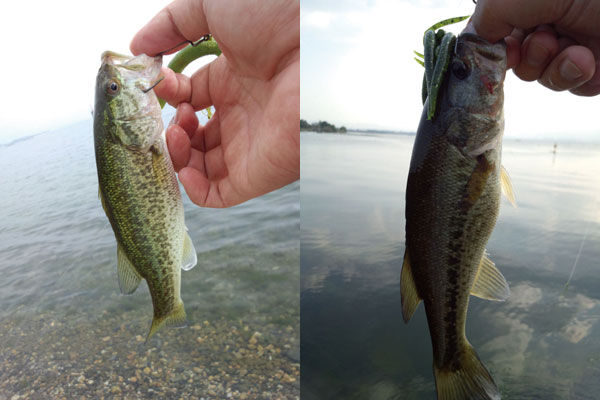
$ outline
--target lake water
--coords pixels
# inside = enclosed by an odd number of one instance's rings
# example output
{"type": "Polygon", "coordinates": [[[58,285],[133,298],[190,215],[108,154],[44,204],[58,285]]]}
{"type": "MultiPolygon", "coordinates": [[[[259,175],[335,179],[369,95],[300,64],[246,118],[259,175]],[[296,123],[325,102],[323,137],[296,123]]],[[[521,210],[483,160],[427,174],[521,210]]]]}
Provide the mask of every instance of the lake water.
{"type": "MultiPolygon", "coordinates": [[[[402,322],[399,284],[404,248],[404,228],[405,188],[414,137],[405,135],[318,134],[304,131],[301,136],[301,351],[302,399],[435,399],[431,344],[423,306],[419,307],[408,324],[402,322]]],[[[493,302],[471,297],[467,321],[467,336],[496,381],[505,400],[600,399],[600,147],[596,145],[559,144],[555,155],[552,151],[553,143],[504,140],[503,163],[511,176],[518,207],[513,209],[506,199],[502,200],[499,220],[487,246],[491,258],[509,282],[512,297],[506,302],[493,302]]]]}
{"type": "Polygon", "coordinates": [[[181,329],[162,329],[148,344],[144,343],[152,318],[152,303],[144,282],[132,296],[120,296],[116,271],[116,241],[99,201],[93,145],[92,120],[0,147],[0,399],[146,398],[299,399],[299,182],[292,184],[277,191],[229,209],[203,209],[192,204],[184,194],[186,223],[198,254],[198,265],[190,271],[183,271],[181,292],[188,316],[189,326],[181,329]]]}

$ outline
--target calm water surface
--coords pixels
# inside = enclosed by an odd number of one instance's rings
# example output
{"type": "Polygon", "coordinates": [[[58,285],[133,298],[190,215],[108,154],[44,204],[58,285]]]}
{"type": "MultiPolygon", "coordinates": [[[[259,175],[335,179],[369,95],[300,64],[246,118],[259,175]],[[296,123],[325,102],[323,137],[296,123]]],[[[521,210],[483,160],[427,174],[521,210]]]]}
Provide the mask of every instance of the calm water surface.
{"type": "Polygon", "coordinates": [[[0,148],[0,400],[15,398],[247,398],[299,398],[299,182],[231,209],[218,210],[196,207],[184,196],[186,223],[198,254],[198,265],[190,271],[183,271],[181,290],[189,321],[188,328],[161,330],[147,346],[143,344],[152,319],[151,298],[144,282],[132,296],[120,296],[116,272],[116,244],[112,231],[99,203],[91,123],[87,121],[61,130],[40,135],[0,148]]]}
{"type": "MultiPolygon", "coordinates": [[[[303,132],[301,136],[301,310],[302,399],[435,399],[431,345],[423,305],[419,307],[408,325],[402,322],[399,285],[404,248],[404,225],[405,187],[414,136],[397,135],[332,135],[303,132]]],[[[511,298],[503,303],[471,298],[467,321],[467,336],[492,374],[505,399],[600,399],[600,147],[596,145],[559,144],[556,155],[552,153],[553,143],[504,140],[503,163],[511,176],[519,208],[514,208],[503,198],[498,222],[486,248],[510,284],[511,298]],[[581,251],[569,288],[565,288],[581,247],[581,251]]]]}

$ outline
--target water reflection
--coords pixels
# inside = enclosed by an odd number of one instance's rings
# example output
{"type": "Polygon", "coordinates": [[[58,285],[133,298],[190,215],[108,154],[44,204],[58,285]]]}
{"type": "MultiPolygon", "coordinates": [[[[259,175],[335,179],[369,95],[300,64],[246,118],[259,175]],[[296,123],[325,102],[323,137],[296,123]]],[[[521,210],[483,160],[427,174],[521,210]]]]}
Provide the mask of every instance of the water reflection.
{"type": "MultiPolygon", "coordinates": [[[[301,246],[301,317],[302,387],[303,399],[430,399],[434,397],[431,345],[422,305],[407,325],[402,322],[399,287],[400,272],[404,250],[404,191],[413,137],[394,135],[324,135],[302,133],[301,246]]],[[[590,399],[600,387],[600,338],[597,333],[600,328],[600,277],[597,264],[600,254],[600,209],[596,193],[600,193],[600,148],[595,145],[560,144],[557,154],[553,154],[553,143],[505,141],[503,163],[511,176],[518,204],[516,209],[502,199],[500,218],[488,245],[490,255],[511,285],[511,298],[503,304],[472,298],[467,321],[467,336],[492,374],[506,399],[590,399]],[[583,241],[583,248],[569,287],[565,286],[583,241]]]]}
{"type": "Polygon", "coordinates": [[[198,254],[198,264],[192,271],[183,271],[181,291],[190,326],[183,329],[164,329],[144,345],[152,314],[151,298],[144,282],[132,296],[120,296],[116,270],[116,245],[113,233],[99,202],[90,122],[41,135],[0,148],[0,399],[123,398],[248,398],[299,398],[299,182],[294,183],[277,191],[226,210],[196,208],[185,196],[186,223],[198,254]]]}

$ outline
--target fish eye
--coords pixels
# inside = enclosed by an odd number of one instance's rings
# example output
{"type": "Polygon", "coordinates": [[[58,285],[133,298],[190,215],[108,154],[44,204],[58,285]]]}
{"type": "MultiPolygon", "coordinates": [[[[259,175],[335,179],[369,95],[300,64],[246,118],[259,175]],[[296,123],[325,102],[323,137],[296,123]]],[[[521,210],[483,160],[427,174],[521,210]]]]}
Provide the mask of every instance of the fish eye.
{"type": "Polygon", "coordinates": [[[462,80],[466,79],[469,76],[470,72],[469,68],[462,62],[460,61],[456,61],[452,63],[451,68],[452,72],[457,79],[462,80]]]}
{"type": "Polygon", "coordinates": [[[119,90],[120,89],[119,84],[115,81],[109,81],[106,87],[107,92],[110,94],[116,94],[119,90]]]}

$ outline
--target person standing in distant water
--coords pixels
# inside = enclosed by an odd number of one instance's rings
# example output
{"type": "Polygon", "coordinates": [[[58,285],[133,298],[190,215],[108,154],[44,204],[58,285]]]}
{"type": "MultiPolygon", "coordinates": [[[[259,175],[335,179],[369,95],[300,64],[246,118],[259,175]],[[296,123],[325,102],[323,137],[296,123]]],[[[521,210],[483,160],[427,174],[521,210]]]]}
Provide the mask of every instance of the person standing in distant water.
{"type": "Polygon", "coordinates": [[[222,50],[222,55],[197,71],[190,77],[163,68],[164,80],[155,89],[156,94],[178,109],[172,125],[167,128],[167,143],[174,167],[191,200],[198,205],[206,207],[229,207],[274,190],[299,179],[300,136],[299,131],[300,19],[299,0],[175,0],[161,11],[134,36],[130,48],[133,54],[156,55],[185,41],[196,41],[206,34],[212,34],[222,50]],[[211,106],[215,107],[216,113],[205,126],[199,126],[195,111],[211,106]]]}
{"type": "Polygon", "coordinates": [[[512,68],[519,78],[526,81],[538,80],[542,85],[556,91],[568,90],[577,95],[586,96],[594,96],[600,94],[600,0],[583,0],[579,1],[565,0],[478,0],[474,13],[467,29],[473,28],[477,34],[491,42],[495,42],[504,38],[507,44],[508,68],[512,68]]]}

